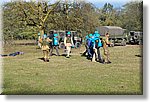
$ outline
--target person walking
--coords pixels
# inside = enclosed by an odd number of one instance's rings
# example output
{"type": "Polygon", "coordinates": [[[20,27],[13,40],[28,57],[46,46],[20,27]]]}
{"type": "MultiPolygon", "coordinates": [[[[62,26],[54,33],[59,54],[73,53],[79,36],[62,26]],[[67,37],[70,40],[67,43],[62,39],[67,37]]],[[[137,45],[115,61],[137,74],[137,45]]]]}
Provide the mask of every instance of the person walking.
{"type": "Polygon", "coordinates": [[[67,54],[66,58],[70,58],[71,47],[74,46],[72,36],[71,38],[71,33],[72,32],[68,31],[65,38],[64,39],[64,43],[66,48],[67,54]]]}
{"type": "Polygon", "coordinates": [[[43,52],[44,62],[49,62],[49,55],[48,57],[49,51],[49,42],[53,41],[49,39],[45,33],[43,36],[39,41],[41,44],[41,48],[43,52]]]}
{"type": "Polygon", "coordinates": [[[103,47],[104,53],[104,63],[106,64],[110,64],[111,63],[110,58],[110,54],[108,49],[108,45],[112,45],[111,44],[109,41],[109,35],[110,34],[106,33],[104,38],[102,40],[103,47]]]}
{"type": "Polygon", "coordinates": [[[93,59],[92,59],[95,63],[95,60],[101,63],[103,63],[103,61],[100,51],[100,47],[102,47],[102,43],[100,39],[100,35],[98,31],[95,31],[94,35],[93,33],[94,37],[93,40],[94,38],[94,44],[93,48],[94,52],[93,59]]]}
{"type": "Polygon", "coordinates": [[[56,49],[57,56],[61,56],[60,55],[58,50],[59,44],[58,34],[56,33],[55,33],[53,38],[52,39],[52,47],[50,51],[50,56],[52,56],[53,50],[54,49],[56,49]]]}

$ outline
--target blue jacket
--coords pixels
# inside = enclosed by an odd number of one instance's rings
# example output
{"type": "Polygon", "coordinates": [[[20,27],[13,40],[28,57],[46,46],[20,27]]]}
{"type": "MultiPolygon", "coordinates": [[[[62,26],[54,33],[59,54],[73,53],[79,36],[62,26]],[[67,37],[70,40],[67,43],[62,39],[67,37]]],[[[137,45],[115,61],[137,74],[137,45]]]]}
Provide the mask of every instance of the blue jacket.
{"type": "Polygon", "coordinates": [[[102,43],[100,39],[100,34],[98,33],[94,33],[94,44],[95,46],[93,47],[97,48],[102,47],[102,43]]]}
{"type": "Polygon", "coordinates": [[[59,44],[59,42],[58,37],[53,37],[52,45],[54,46],[58,46],[59,44]]]}
{"type": "Polygon", "coordinates": [[[93,46],[92,45],[93,38],[92,40],[92,38],[88,38],[87,41],[88,48],[89,47],[93,46]]]}

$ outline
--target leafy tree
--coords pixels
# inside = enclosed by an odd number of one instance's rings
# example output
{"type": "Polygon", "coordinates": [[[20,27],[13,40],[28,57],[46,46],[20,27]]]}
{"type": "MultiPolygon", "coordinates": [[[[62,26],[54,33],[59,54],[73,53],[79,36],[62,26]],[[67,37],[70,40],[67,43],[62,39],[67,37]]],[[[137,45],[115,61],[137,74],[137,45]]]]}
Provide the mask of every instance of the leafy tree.
{"type": "Polygon", "coordinates": [[[122,15],[121,19],[123,24],[122,23],[122,27],[123,27],[129,30],[130,31],[132,30],[143,31],[143,2],[138,2],[134,1],[136,2],[131,2],[126,4],[125,6],[124,4],[124,9],[122,11],[122,15]]]}
{"type": "Polygon", "coordinates": [[[27,24],[25,25],[37,27],[41,35],[42,36],[45,32],[46,26],[46,22],[48,18],[49,17],[54,15],[55,8],[57,7],[60,1],[57,2],[53,4],[49,4],[49,2],[45,1],[39,2],[34,1],[30,2],[20,2],[16,3],[19,5],[15,6],[19,8],[17,9],[21,12],[22,20],[23,21],[27,24]]]}
{"type": "Polygon", "coordinates": [[[66,0],[65,2],[63,1],[59,1],[55,3],[51,4],[50,1],[32,1],[28,2],[21,0],[23,1],[17,2],[9,2],[3,5],[3,16],[4,20],[3,21],[4,25],[3,30],[4,34],[4,38],[5,40],[18,38],[21,39],[30,39],[28,38],[34,39],[36,38],[35,33],[36,35],[39,31],[41,33],[41,37],[45,32],[48,33],[50,29],[51,30],[75,30],[86,33],[93,33],[96,27],[99,26],[120,26],[123,28],[130,30],[141,30],[142,32],[143,18],[143,2],[132,2],[125,5],[124,6],[122,10],[121,8],[117,9],[112,7],[114,6],[109,3],[106,3],[103,8],[96,8],[92,3],[84,2],[86,1],[76,2],[77,1],[70,2],[66,0]]]}

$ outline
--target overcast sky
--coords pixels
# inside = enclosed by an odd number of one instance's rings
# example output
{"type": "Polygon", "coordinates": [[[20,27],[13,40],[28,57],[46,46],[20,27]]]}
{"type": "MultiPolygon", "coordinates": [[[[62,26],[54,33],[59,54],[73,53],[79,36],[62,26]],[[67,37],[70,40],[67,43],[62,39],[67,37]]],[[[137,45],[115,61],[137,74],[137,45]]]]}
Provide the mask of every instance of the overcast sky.
{"type": "MultiPolygon", "coordinates": [[[[123,6],[125,4],[131,1],[143,1],[141,0],[85,0],[86,2],[90,2],[94,4],[95,6],[101,8],[99,7],[103,7],[105,3],[111,3],[114,7],[115,8],[119,8],[123,6]]],[[[0,0],[0,4],[3,4],[4,2],[8,2],[12,0],[0,0]]],[[[56,1],[54,0],[47,0],[50,1],[56,1]]],[[[28,0],[26,1],[30,1],[32,0],[28,0]]]]}

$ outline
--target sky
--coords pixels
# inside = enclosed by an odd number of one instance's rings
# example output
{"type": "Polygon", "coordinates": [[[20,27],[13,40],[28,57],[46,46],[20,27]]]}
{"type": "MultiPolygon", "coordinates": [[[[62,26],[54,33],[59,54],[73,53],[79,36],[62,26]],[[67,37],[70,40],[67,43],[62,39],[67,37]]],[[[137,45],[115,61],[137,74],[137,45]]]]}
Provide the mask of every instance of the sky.
{"type": "MultiPolygon", "coordinates": [[[[100,8],[103,7],[105,3],[109,3],[112,4],[114,6],[114,8],[120,8],[127,3],[131,1],[142,1],[142,0],[85,0],[86,2],[90,2],[93,3],[96,7],[100,8]]],[[[11,0],[0,0],[0,4],[3,4],[4,2],[10,2],[11,0]]],[[[52,2],[56,0],[52,0],[52,2]]],[[[27,1],[30,1],[30,0],[27,0],[27,1]]],[[[81,1],[81,0],[78,1],[81,1]]],[[[35,1],[35,0],[34,0],[35,1]]],[[[50,1],[50,0],[49,0],[50,1]]],[[[83,1],[83,0],[82,0],[83,1]]]]}

